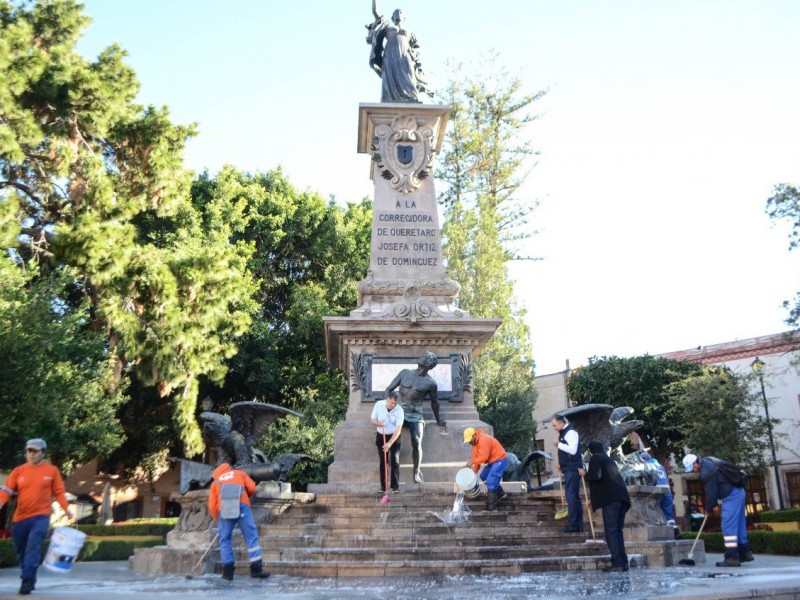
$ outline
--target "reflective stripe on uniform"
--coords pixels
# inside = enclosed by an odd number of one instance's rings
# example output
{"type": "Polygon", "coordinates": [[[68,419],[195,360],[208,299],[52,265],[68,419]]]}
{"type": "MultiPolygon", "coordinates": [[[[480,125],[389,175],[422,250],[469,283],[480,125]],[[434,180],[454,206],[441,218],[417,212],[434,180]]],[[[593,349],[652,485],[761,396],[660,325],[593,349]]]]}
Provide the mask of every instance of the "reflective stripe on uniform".
{"type": "Polygon", "coordinates": [[[736,534],[731,536],[724,536],[724,546],[727,548],[737,548],[738,544],[738,538],[736,534]]]}
{"type": "Polygon", "coordinates": [[[246,548],[250,559],[250,562],[254,562],[261,559],[261,546],[254,546],[256,547],[246,548]]]}

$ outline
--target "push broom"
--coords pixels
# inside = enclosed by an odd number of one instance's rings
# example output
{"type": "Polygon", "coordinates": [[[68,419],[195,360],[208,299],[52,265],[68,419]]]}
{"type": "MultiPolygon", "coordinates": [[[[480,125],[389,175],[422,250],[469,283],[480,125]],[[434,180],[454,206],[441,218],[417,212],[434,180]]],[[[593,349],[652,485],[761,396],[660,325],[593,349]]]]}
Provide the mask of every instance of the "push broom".
{"type": "Polygon", "coordinates": [[[192,579],[194,574],[200,566],[208,553],[211,549],[216,543],[219,537],[219,532],[217,532],[212,540],[201,557],[193,568],[190,574],[186,576],[186,579],[192,579]]]}
{"type": "MultiPolygon", "coordinates": [[[[388,452],[384,449],[383,453],[384,465],[384,495],[380,502],[382,504],[387,504],[391,502],[391,499],[388,494],[389,486],[388,458],[388,452]]],[[[386,445],[385,424],[383,427],[383,442],[384,446],[386,445]]]]}
{"type": "Polygon", "coordinates": [[[593,520],[593,513],[589,497],[586,486],[585,479],[581,476],[581,482],[582,480],[584,494],[586,501],[587,511],[592,535],[592,539],[590,540],[587,539],[585,543],[606,543],[602,540],[597,540],[593,520]]]}
{"type": "Polygon", "coordinates": [[[679,565],[690,566],[695,566],[694,553],[695,548],[700,536],[701,536],[704,526],[708,517],[708,512],[706,512],[698,532],[691,549],[686,559],[682,559],[679,561],[679,565]]]}

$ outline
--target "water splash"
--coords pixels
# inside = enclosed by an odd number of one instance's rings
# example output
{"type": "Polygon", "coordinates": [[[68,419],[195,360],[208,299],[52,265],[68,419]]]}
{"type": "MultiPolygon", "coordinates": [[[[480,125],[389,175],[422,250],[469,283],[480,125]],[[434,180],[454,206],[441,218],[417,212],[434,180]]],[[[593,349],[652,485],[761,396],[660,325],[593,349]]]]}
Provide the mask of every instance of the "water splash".
{"type": "Polygon", "coordinates": [[[460,491],[456,493],[456,496],[452,508],[449,512],[439,513],[429,512],[436,517],[446,525],[462,523],[468,522],[470,510],[463,502],[464,498],[464,493],[460,491]]]}

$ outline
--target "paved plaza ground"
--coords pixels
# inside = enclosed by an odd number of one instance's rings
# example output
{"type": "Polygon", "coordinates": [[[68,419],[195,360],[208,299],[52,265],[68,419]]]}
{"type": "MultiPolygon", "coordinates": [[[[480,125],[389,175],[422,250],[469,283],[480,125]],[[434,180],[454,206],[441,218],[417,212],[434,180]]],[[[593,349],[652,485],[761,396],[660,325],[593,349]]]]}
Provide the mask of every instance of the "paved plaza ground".
{"type": "MultiPolygon", "coordinates": [[[[719,569],[714,564],[722,555],[708,554],[708,563],[692,567],[652,568],[633,569],[626,574],[606,574],[599,572],[534,573],[516,576],[471,576],[432,578],[374,579],[310,579],[277,575],[263,582],[239,576],[232,582],[222,582],[217,574],[191,578],[175,575],[145,575],[132,573],[124,561],[77,563],[69,574],[54,574],[41,567],[39,581],[31,597],[83,600],[136,598],[142,600],[157,598],[234,598],[238,600],[273,598],[284,600],[386,600],[407,598],[417,600],[464,600],[468,598],[491,600],[537,598],[648,599],[681,600],[687,598],[726,599],[770,597],[800,599],[800,559],[793,557],[757,555],[755,561],[737,569],[719,569]]],[[[19,572],[17,568],[0,569],[0,599],[18,598],[19,572]]]]}

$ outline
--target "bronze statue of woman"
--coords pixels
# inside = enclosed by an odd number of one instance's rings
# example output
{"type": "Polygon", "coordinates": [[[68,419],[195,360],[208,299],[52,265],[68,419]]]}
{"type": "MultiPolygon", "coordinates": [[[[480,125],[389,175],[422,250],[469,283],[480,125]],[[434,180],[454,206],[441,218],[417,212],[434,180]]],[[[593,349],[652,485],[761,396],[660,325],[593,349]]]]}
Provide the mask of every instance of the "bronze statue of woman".
{"type": "Polygon", "coordinates": [[[381,102],[421,102],[419,95],[423,93],[433,96],[424,78],[419,57],[419,44],[415,36],[404,27],[404,12],[400,9],[394,10],[391,23],[378,13],[377,0],[372,1],[372,10],[376,20],[367,26],[368,32],[367,41],[371,46],[369,65],[381,78],[382,82],[381,102]]]}

